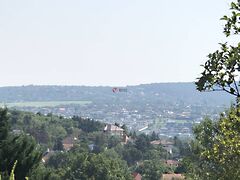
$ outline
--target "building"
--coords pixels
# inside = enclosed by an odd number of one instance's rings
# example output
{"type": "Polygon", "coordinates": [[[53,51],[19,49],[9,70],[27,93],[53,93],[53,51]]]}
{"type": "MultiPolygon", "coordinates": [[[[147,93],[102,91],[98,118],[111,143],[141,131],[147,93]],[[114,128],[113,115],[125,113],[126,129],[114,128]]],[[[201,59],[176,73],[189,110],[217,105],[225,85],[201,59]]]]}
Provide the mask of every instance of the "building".
{"type": "Polygon", "coordinates": [[[153,145],[160,145],[161,144],[161,140],[156,140],[149,142],[153,145]]]}
{"type": "Polygon", "coordinates": [[[44,163],[46,163],[49,159],[55,152],[54,151],[50,151],[49,149],[43,154],[42,161],[44,163]]]}
{"type": "Polygon", "coordinates": [[[66,137],[65,140],[64,138],[62,142],[64,150],[67,151],[69,151],[74,145],[74,138],[70,136],[71,137],[66,137]]]}
{"type": "Polygon", "coordinates": [[[122,143],[125,144],[126,144],[130,141],[132,141],[132,139],[128,136],[125,134],[122,136],[122,143]]]}
{"type": "Polygon", "coordinates": [[[171,174],[163,174],[162,176],[162,180],[174,180],[172,179],[177,180],[182,180],[186,178],[181,174],[177,174],[173,173],[171,174]]]}
{"type": "Polygon", "coordinates": [[[109,124],[107,124],[104,128],[104,132],[105,132],[111,135],[114,135],[123,137],[124,133],[124,130],[121,128],[115,125],[109,124]]]}
{"type": "Polygon", "coordinates": [[[134,180],[141,180],[142,178],[141,174],[140,174],[136,172],[135,172],[131,175],[133,175],[134,180]]]}

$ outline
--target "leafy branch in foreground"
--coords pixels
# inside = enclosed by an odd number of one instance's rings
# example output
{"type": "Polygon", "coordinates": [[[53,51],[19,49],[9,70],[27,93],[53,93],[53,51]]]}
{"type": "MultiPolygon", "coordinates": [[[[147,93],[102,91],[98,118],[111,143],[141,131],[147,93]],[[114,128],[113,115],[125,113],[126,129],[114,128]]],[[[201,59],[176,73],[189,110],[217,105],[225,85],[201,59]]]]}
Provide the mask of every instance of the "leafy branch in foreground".
{"type": "Polygon", "coordinates": [[[198,177],[200,179],[223,179],[221,180],[230,179],[239,179],[240,175],[240,116],[238,115],[240,110],[239,107],[231,107],[229,111],[224,114],[226,115],[222,114],[218,121],[213,121],[209,119],[206,119],[194,128],[195,141],[194,139],[191,145],[192,156],[190,159],[191,164],[188,168],[188,173],[198,177]]]}
{"type": "MultiPolygon", "coordinates": [[[[221,48],[213,53],[209,53],[207,62],[203,66],[204,70],[196,83],[198,91],[224,91],[239,98],[240,98],[239,86],[240,64],[240,42],[237,46],[232,45],[228,45],[228,43],[220,43],[221,48]]],[[[222,20],[226,21],[223,33],[227,36],[234,35],[238,35],[240,32],[240,0],[235,3],[233,1],[230,8],[232,12],[231,16],[223,16],[222,20]]]]}

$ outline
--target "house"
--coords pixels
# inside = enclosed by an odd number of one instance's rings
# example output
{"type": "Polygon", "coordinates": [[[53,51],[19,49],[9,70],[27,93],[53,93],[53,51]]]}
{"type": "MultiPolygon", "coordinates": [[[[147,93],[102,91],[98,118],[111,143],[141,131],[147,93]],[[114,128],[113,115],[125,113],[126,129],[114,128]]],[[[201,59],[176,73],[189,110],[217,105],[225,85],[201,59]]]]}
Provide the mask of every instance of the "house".
{"type": "Polygon", "coordinates": [[[64,150],[67,151],[69,151],[74,145],[74,137],[68,136],[70,137],[66,137],[65,140],[64,138],[62,142],[64,150]]]}
{"type": "Polygon", "coordinates": [[[103,131],[108,134],[112,136],[117,136],[121,139],[121,143],[124,144],[125,144],[130,141],[132,141],[131,137],[128,136],[125,132],[123,128],[121,128],[118,126],[110,124],[107,124],[104,128],[104,130],[103,131]]]}
{"type": "Polygon", "coordinates": [[[161,140],[156,140],[149,142],[153,145],[160,145],[161,144],[161,140]]]}
{"type": "Polygon", "coordinates": [[[153,145],[162,145],[163,149],[165,149],[168,153],[172,154],[172,151],[174,144],[173,142],[165,140],[157,140],[149,142],[153,145]]]}
{"type": "Polygon", "coordinates": [[[104,128],[104,132],[105,132],[111,135],[115,135],[123,137],[124,133],[124,130],[121,128],[115,125],[109,124],[107,124],[104,128]]]}
{"type": "Polygon", "coordinates": [[[166,140],[162,139],[164,140],[161,140],[161,145],[166,146],[174,145],[174,142],[166,140]]]}
{"type": "Polygon", "coordinates": [[[161,144],[163,148],[164,149],[170,154],[172,154],[172,150],[174,146],[174,142],[165,140],[161,140],[161,144]]]}
{"type": "Polygon", "coordinates": [[[54,151],[50,151],[49,149],[43,154],[42,161],[44,163],[46,163],[49,159],[55,152],[54,151]]]}
{"type": "Polygon", "coordinates": [[[122,144],[127,144],[128,142],[132,142],[133,141],[131,137],[127,136],[124,132],[124,134],[122,138],[122,144]]]}
{"type": "Polygon", "coordinates": [[[164,180],[174,180],[172,179],[177,180],[182,180],[186,178],[181,174],[177,174],[173,173],[174,174],[163,174],[161,179],[164,180]]]}
{"type": "Polygon", "coordinates": [[[131,175],[133,175],[134,180],[141,180],[142,178],[141,174],[140,174],[136,172],[135,172],[131,175]]]}

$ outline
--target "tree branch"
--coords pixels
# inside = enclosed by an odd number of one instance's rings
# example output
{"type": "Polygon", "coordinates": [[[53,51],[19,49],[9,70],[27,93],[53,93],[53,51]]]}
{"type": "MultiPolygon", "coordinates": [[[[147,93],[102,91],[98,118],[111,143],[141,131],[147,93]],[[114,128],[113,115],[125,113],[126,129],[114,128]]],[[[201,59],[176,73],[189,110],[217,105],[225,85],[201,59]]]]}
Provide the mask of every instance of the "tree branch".
{"type": "Polygon", "coordinates": [[[233,78],[235,87],[237,91],[237,97],[240,97],[239,90],[235,80],[235,78],[233,78]]]}

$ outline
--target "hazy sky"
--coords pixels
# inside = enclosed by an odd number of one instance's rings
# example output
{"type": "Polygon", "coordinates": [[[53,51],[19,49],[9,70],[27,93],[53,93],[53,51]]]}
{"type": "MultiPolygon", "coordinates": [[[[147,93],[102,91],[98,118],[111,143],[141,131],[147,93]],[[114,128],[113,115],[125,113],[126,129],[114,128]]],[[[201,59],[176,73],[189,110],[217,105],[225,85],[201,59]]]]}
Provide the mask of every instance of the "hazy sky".
{"type": "Polygon", "coordinates": [[[159,82],[177,82],[194,81],[202,70],[200,66],[206,59],[206,55],[218,48],[218,43],[227,41],[222,34],[223,24],[219,19],[228,12],[230,0],[128,0],[4,0],[0,0],[0,86],[38,84],[77,85],[128,85],[159,82]]]}

